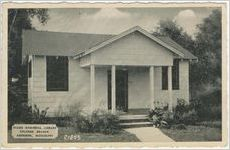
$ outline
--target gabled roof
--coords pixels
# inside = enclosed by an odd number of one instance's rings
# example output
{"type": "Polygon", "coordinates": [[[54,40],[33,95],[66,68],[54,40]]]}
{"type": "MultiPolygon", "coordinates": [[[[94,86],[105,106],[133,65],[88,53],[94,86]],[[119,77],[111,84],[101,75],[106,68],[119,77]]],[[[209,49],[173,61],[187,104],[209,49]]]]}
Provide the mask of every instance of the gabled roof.
{"type": "Polygon", "coordinates": [[[173,40],[167,36],[157,36],[157,38],[161,39],[163,41],[169,45],[170,45],[176,49],[180,51],[184,54],[184,57],[181,58],[188,59],[195,59],[193,60],[198,59],[198,58],[191,53],[186,49],[184,48],[173,40]]]}
{"type": "Polygon", "coordinates": [[[179,50],[166,43],[158,38],[154,36],[140,27],[139,26],[135,26],[135,27],[129,29],[123,32],[122,33],[112,37],[112,38],[109,39],[91,48],[87,50],[82,53],[80,53],[76,54],[75,58],[81,57],[89,54],[107,45],[112,43],[125,36],[137,31],[141,33],[151,39],[164,47],[168,49],[174,53],[178,55],[183,58],[184,56],[184,54],[179,50]]]}
{"type": "Polygon", "coordinates": [[[97,44],[109,39],[115,35],[92,34],[78,33],[51,32],[43,31],[28,30],[24,30],[23,33],[22,55],[23,59],[26,55],[32,54],[30,55],[61,56],[73,56],[77,53],[79,53],[83,51],[81,50],[89,49],[97,44]]]}
{"type": "Polygon", "coordinates": [[[73,56],[76,58],[82,57],[95,51],[109,44],[110,44],[119,39],[134,32],[139,32],[164,47],[176,54],[181,58],[188,59],[198,59],[195,56],[178,44],[168,37],[158,37],[154,36],[148,32],[138,26],[137,26],[120,33],[122,34],[114,35],[97,34],[75,33],[53,32],[44,31],[24,30],[23,32],[22,55],[23,59],[28,55],[32,55],[55,56],[73,56]]]}

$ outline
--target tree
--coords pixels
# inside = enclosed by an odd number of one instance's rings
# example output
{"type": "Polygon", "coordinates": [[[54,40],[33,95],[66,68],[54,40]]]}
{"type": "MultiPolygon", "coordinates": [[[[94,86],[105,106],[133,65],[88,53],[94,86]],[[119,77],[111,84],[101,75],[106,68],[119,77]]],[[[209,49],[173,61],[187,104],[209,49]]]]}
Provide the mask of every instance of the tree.
{"type": "Polygon", "coordinates": [[[20,66],[21,62],[22,44],[22,30],[25,29],[35,29],[32,27],[31,20],[32,18],[37,17],[40,22],[40,23],[44,24],[47,22],[48,18],[48,10],[46,9],[9,9],[8,12],[8,55],[9,57],[8,62],[9,74],[9,78],[16,75],[16,74],[20,74],[20,71],[21,67],[20,66]]]}
{"type": "Polygon", "coordinates": [[[184,47],[184,48],[190,50],[188,51],[193,51],[194,47],[194,41],[191,36],[188,35],[183,29],[183,28],[178,25],[175,21],[169,20],[162,20],[159,22],[159,26],[156,28],[156,32],[153,33],[154,35],[159,36],[167,36],[174,40],[176,42],[184,47]]]}
{"type": "MultiPolygon", "coordinates": [[[[184,32],[183,28],[178,25],[174,21],[170,20],[164,20],[159,22],[159,26],[154,34],[157,35],[161,35],[168,36],[176,42],[192,53],[198,57],[198,62],[191,65],[190,70],[190,89],[193,97],[198,97],[201,93],[203,94],[205,90],[208,86],[215,90],[220,90],[221,88],[221,48],[221,12],[218,10],[213,10],[211,14],[206,18],[205,18],[201,24],[197,25],[198,31],[194,39],[185,32],[184,32]]],[[[208,91],[211,92],[213,91],[208,91]]]]}
{"type": "Polygon", "coordinates": [[[221,44],[222,40],[221,35],[222,37],[221,30],[222,30],[221,25],[221,12],[218,10],[213,10],[209,17],[205,18],[202,23],[197,26],[199,30],[199,31],[196,36],[196,49],[195,53],[199,56],[199,64],[200,70],[204,70],[198,75],[201,77],[201,81],[204,83],[210,83],[218,89],[222,88],[221,87],[221,82],[219,82],[221,78],[221,48],[222,48],[221,44]]]}
{"type": "Polygon", "coordinates": [[[48,18],[48,10],[46,9],[9,9],[8,12],[8,113],[9,125],[16,121],[21,121],[27,117],[24,112],[26,112],[30,111],[29,107],[27,107],[27,97],[25,93],[24,90],[28,88],[23,86],[27,80],[26,79],[26,66],[22,66],[21,64],[22,60],[21,61],[22,55],[22,30],[25,29],[35,29],[32,27],[31,20],[32,18],[37,17],[40,22],[40,23],[44,24],[47,22],[48,18]],[[15,83],[12,82],[12,77],[20,77],[19,81],[15,83]]]}

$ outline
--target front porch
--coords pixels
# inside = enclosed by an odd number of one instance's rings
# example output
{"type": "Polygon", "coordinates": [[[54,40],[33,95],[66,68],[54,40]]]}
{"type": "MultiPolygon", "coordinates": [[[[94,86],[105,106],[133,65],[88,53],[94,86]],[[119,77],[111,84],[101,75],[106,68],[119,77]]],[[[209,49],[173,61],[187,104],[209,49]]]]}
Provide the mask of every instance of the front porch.
{"type": "Polygon", "coordinates": [[[108,79],[107,88],[108,95],[107,100],[107,109],[112,111],[112,113],[122,115],[138,115],[143,114],[147,115],[149,109],[153,109],[158,105],[168,105],[169,110],[172,111],[173,102],[172,81],[172,66],[167,66],[168,77],[167,82],[168,80],[168,89],[163,91],[166,93],[167,101],[161,102],[156,98],[158,94],[156,89],[160,89],[162,87],[157,87],[158,78],[156,74],[155,68],[157,68],[157,74],[160,74],[159,68],[163,68],[160,66],[128,66],[114,65],[110,66],[104,65],[97,65],[91,64],[88,66],[90,69],[90,100],[91,112],[98,108],[95,107],[96,99],[96,89],[101,88],[96,86],[96,77],[95,73],[98,68],[106,69],[108,79]],[[135,70],[140,74],[135,74],[135,80],[140,80],[137,87],[135,87],[137,84],[133,84],[128,78],[128,76],[131,77],[131,73],[135,72],[135,70]],[[142,102],[142,99],[137,99],[138,93],[142,93],[148,102],[144,101],[143,102],[148,106],[144,108],[141,106],[142,102]],[[145,71],[142,71],[148,75],[141,77],[141,69],[139,71],[138,68],[141,68],[145,71]],[[134,87],[136,91],[132,92],[128,92],[134,87]],[[139,101],[131,101],[133,98],[139,101]],[[135,108],[132,106],[135,102],[136,102],[135,108]],[[117,73],[119,72],[127,72],[125,73],[117,73]],[[145,80],[142,84],[141,80],[145,80]],[[129,71],[133,69],[134,71],[129,71]],[[137,94],[134,92],[138,92],[137,94]]]}

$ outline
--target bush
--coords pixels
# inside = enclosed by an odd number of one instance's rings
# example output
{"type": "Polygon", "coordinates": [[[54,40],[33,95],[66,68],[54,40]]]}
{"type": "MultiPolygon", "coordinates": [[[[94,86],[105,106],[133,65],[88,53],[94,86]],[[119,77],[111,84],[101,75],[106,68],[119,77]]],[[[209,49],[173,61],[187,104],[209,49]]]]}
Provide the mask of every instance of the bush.
{"type": "Polygon", "coordinates": [[[33,114],[32,112],[32,117],[33,119],[31,123],[33,124],[37,124],[35,123],[39,124],[43,124],[47,123],[46,115],[49,108],[50,107],[48,107],[41,111],[39,109],[36,104],[35,106],[34,104],[33,114]]]}
{"type": "Polygon", "coordinates": [[[177,104],[174,110],[174,123],[179,124],[187,124],[185,125],[191,124],[195,124],[198,120],[198,116],[196,111],[193,107],[192,105],[188,105],[186,101],[182,99],[178,99],[177,102],[177,104]]]}
{"type": "Polygon", "coordinates": [[[111,113],[107,111],[101,110],[97,110],[92,113],[91,118],[92,127],[94,131],[94,132],[98,132],[106,134],[113,134],[118,132],[120,128],[119,125],[119,120],[118,116],[111,113]]]}
{"type": "Polygon", "coordinates": [[[49,108],[47,107],[46,109],[42,110],[41,110],[36,106],[38,105],[34,105],[34,107],[33,109],[31,105],[30,107],[27,103],[23,103],[21,106],[21,110],[19,114],[17,114],[18,118],[16,119],[15,119],[9,123],[9,127],[10,129],[13,124],[43,124],[49,123],[48,122],[48,120],[46,116],[47,112],[49,108]]]}
{"type": "Polygon", "coordinates": [[[173,119],[173,114],[167,110],[163,108],[155,108],[153,111],[153,109],[149,111],[149,120],[152,121],[153,124],[157,127],[161,127],[170,128],[171,123],[172,125],[173,119]]]}
{"type": "Polygon", "coordinates": [[[74,117],[72,119],[72,125],[75,129],[76,130],[80,132],[85,132],[87,133],[92,132],[96,132],[106,134],[114,134],[120,131],[119,123],[119,119],[118,116],[111,113],[107,111],[101,110],[95,110],[97,111],[93,111],[92,114],[88,115],[83,115],[80,113],[74,117]]]}
{"type": "Polygon", "coordinates": [[[204,95],[201,96],[195,99],[190,100],[190,107],[194,108],[197,113],[199,121],[205,121],[212,120],[212,121],[216,120],[220,120],[222,119],[222,115],[221,98],[221,90],[218,90],[211,93],[204,95]]]}
{"type": "Polygon", "coordinates": [[[174,124],[184,124],[186,125],[191,124],[195,124],[198,120],[197,112],[189,105],[188,105],[186,101],[182,99],[179,99],[178,98],[176,107],[173,110],[173,112],[169,112],[166,108],[155,108],[155,109],[150,111],[149,113],[149,117],[150,119],[153,123],[155,125],[158,127],[169,127],[174,124]],[[166,126],[164,122],[168,123],[167,124],[166,126]]]}
{"type": "Polygon", "coordinates": [[[76,131],[80,132],[84,132],[88,133],[90,132],[94,132],[92,124],[89,117],[87,116],[80,115],[76,117],[73,117],[72,120],[72,125],[75,129],[76,131]]]}
{"type": "Polygon", "coordinates": [[[188,125],[190,124],[191,125],[196,125],[194,124],[198,121],[198,117],[196,112],[193,108],[193,110],[190,110],[182,115],[180,122],[181,123],[188,125]]]}
{"type": "Polygon", "coordinates": [[[222,116],[221,117],[222,113],[222,109],[220,105],[205,105],[207,106],[201,105],[200,109],[197,110],[199,117],[200,121],[215,120],[221,120],[222,116]]]}

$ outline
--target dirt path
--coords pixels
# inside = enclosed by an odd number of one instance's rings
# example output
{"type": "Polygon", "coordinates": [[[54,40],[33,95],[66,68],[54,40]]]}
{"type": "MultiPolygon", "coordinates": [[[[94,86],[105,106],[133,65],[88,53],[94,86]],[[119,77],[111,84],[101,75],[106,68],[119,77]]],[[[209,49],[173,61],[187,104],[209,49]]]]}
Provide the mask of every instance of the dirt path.
{"type": "Polygon", "coordinates": [[[174,142],[173,140],[161,132],[158,128],[152,127],[141,127],[137,128],[130,128],[124,129],[128,132],[135,134],[140,141],[145,142],[174,142]]]}

